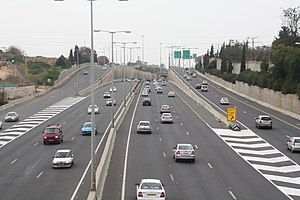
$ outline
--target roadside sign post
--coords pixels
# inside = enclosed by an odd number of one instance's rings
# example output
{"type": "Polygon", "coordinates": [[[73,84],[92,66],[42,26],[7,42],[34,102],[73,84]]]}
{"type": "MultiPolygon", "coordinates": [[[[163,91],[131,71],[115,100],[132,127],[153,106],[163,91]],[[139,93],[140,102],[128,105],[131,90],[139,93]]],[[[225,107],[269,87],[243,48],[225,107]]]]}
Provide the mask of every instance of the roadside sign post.
{"type": "Polygon", "coordinates": [[[234,122],[236,121],[236,108],[228,108],[227,111],[227,121],[234,122]]]}

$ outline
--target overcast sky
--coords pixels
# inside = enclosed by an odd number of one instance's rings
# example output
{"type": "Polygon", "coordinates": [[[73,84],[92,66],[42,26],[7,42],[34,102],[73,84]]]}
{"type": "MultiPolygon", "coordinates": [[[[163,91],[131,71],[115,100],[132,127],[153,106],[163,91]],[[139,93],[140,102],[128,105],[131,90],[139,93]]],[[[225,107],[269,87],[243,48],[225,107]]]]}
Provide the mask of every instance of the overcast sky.
{"type": "MultiPolygon", "coordinates": [[[[94,12],[94,29],[99,29],[111,31],[128,30],[133,32],[129,34],[119,33],[114,35],[114,42],[138,42],[138,44],[127,44],[128,47],[142,47],[142,35],[144,43],[144,61],[153,64],[158,64],[161,56],[163,63],[167,64],[170,51],[169,46],[183,46],[191,49],[191,53],[204,54],[213,43],[216,49],[224,42],[228,43],[231,38],[242,42],[247,40],[247,37],[255,38],[256,45],[269,45],[278,34],[282,23],[282,10],[300,5],[299,0],[210,0],[203,1],[199,0],[130,0],[126,2],[121,2],[117,0],[97,0],[93,2],[94,12]]],[[[86,0],[66,0],[62,2],[56,2],[52,0],[0,0],[1,15],[0,26],[0,47],[16,46],[21,49],[29,56],[59,57],[61,55],[68,57],[70,51],[75,45],[91,47],[90,30],[90,2],[86,0]]],[[[100,32],[94,34],[94,48],[99,55],[109,56],[109,51],[111,34],[100,32]]],[[[142,48],[132,50],[132,59],[142,59],[142,48]]],[[[116,51],[114,60],[120,63],[121,47],[115,47],[116,51]]],[[[129,49],[126,53],[126,61],[130,60],[129,49]]]]}

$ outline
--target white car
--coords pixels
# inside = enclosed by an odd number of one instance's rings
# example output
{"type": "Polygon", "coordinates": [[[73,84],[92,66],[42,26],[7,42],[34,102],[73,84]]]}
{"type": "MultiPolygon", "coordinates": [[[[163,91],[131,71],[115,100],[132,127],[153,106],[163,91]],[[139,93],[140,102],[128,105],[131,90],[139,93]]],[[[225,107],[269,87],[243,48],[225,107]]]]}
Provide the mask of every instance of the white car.
{"type": "Polygon", "coordinates": [[[200,91],[201,89],[201,92],[208,92],[208,85],[202,84],[201,87],[200,91]]]}
{"type": "Polygon", "coordinates": [[[220,100],[220,104],[223,105],[229,105],[229,99],[226,97],[222,97],[220,100]]]}
{"type": "Polygon", "coordinates": [[[146,88],[144,88],[141,94],[142,97],[148,97],[148,89],[146,88]]]}
{"type": "Polygon", "coordinates": [[[169,91],[168,93],[168,97],[175,97],[175,92],[173,91],[169,91]]]}
{"type": "MultiPolygon", "coordinates": [[[[99,114],[99,107],[96,105],[94,105],[94,110],[95,114],[99,114]]],[[[88,114],[91,114],[92,112],[92,107],[93,106],[89,105],[88,110],[88,114]]]]}
{"type": "Polygon", "coordinates": [[[140,133],[147,133],[151,134],[152,132],[151,124],[150,121],[139,121],[139,123],[137,125],[137,131],[138,135],[140,133]]]}
{"type": "Polygon", "coordinates": [[[287,149],[291,151],[292,152],[296,151],[300,151],[300,137],[292,137],[286,136],[288,137],[287,144],[287,149]]]}
{"type": "Polygon", "coordinates": [[[52,167],[54,168],[58,168],[71,167],[74,163],[74,157],[70,149],[64,149],[62,150],[57,150],[54,157],[53,156],[52,167]]]}
{"type": "Polygon", "coordinates": [[[195,151],[193,147],[193,145],[189,144],[177,144],[177,145],[173,147],[173,157],[176,163],[179,160],[192,160],[190,161],[195,162],[195,151]]]}
{"type": "Polygon", "coordinates": [[[110,90],[110,92],[116,92],[117,91],[116,87],[111,87],[110,90]]]}
{"type": "Polygon", "coordinates": [[[258,129],[263,128],[267,128],[272,129],[272,120],[270,116],[266,115],[260,115],[256,117],[255,118],[255,125],[258,129]]]}
{"type": "Polygon", "coordinates": [[[110,106],[114,105],[115,107],[116,103],[116,100],[114,100],[110,98],[110,100],[109,98],[106,102],[106,106],[110,106]]]}
{"type": "Polygon", "coordinates": [[[173,123],[173,118],[171,113],[162,113],[161,118],[160,122],[161,120],[161,123],[173,123]]]}
{"type": "Polygon", "coordinates": [[[137,200],[165,200],[166,198],[166,193],[163,185],[159,179],[142,179],[141,182],[136,184],[136,192],[137,200]]]}
{"type": "Polygon", "coordinates": [[[14,122],[19,121],[19,115],[15,112],[8,112],[5,117],[5,122],[14,122]]]}

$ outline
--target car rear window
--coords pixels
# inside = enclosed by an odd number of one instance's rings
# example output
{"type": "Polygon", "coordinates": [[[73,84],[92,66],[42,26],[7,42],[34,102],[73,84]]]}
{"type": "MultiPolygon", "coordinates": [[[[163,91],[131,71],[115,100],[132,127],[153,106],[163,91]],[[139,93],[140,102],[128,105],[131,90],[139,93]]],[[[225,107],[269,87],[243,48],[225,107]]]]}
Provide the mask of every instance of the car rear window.
{"type": "Polygon", "coordinates": [[[161,185],[158,183],[143,183],[141,187],[141,189],[154,189],[152,190],[162,189],[161,185]]]}
{"type": "Polygon", "coordinates": [[[269,117],[262,117],[261,120],[265,120],[268,121],[272,119],[269,117]]]}
{"type": "Polygon", "coordinates": [[[143,126],[149,126],[149,123],[145,122],[141,122],[140,125],[143,126]]]}
{"type": "Polygon", "coordinates": [[[45,133],[58,133],[59,131],[59,129],[57,128],[46,128],[45,131],[45,133]]]}
{"type": "Polygon", "coordinates": [[[178,149],[181,150],[193,150],[192,146],[179,146],[178,149]]]}

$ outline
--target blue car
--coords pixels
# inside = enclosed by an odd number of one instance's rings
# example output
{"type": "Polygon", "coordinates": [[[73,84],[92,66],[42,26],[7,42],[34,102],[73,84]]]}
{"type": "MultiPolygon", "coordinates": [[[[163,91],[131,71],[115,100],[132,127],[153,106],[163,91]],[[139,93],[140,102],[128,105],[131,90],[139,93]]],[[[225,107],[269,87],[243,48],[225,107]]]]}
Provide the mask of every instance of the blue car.
{"type": "MultiPolygon", "coordinates": [[[[85,122],[82,126],[82,135],[91,135],[92,127],[91,126],[91,122],[85,122]]],[[[97,124],[95,124],[95,136],[98,132],[97,131],[97,124]]]]}

